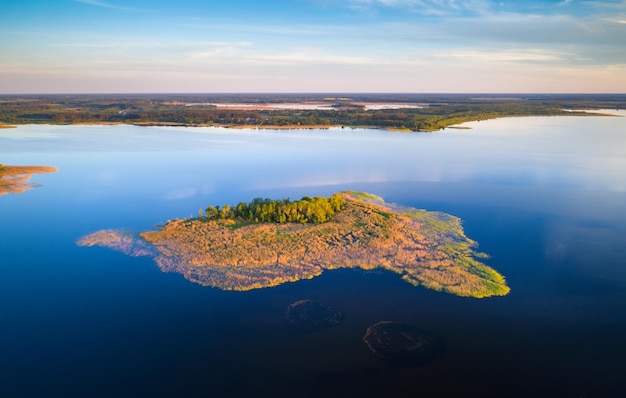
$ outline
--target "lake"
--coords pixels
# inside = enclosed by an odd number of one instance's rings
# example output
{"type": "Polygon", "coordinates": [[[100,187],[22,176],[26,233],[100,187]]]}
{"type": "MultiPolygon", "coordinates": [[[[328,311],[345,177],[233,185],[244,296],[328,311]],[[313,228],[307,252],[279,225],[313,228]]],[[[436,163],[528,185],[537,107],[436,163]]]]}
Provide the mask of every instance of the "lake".
{"type": "Polygon", "coordinates": [[[622,117],[526,117],[467,123],[473,129],[411,134],[362,129],[346,129],[282,131],[168,127],[27,125],[0,131],[0,161],[7,165],[56,165],[60,172],[33,176],[42,186],[18,195],[0,196],[0,397],[52,397],[399,396],[523,396],[592,397],[621,395],[626,374],[626,145],[626,111],[614,112],[622,117]],[[169,219],[193,216],[209,205],[233,204],[259,197],[298,199],[305,195],[326,195],[347,189],[371,192],[397,204],[449,213],[462,219],[466,234],[492,257],[484,261],[506,277],[512,292],[507,296],[482,299],[463,298],[408,285],[395,274],[379,271],[335,270],[313,279],[245,292],[224,291],[195,284],[174,273],[164,273],[147,257],[134,258],[102,247],[80,247],[75,244],[82,235],[109,228],[138,232],[152,229],[169,219]],[[383,319],[411,323],[440,335],[447,347],[439,359],[422,366],[392,366],[374,357],[362,340],[368,326],[383,319]],[[313,332],[297,332],[285,321],[286,306],[300,299],[313,299],[344,311],[347,317],[341,325],[313,332]]]}

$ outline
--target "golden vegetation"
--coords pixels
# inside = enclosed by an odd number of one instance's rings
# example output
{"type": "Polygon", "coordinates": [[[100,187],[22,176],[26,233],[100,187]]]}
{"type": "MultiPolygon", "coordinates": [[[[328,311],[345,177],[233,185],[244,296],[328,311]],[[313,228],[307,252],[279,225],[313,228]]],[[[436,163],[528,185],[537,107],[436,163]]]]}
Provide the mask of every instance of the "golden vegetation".
{"type": "Polygon", "coordinates": [[[18,194],[26,191],[38,186],[37,184],[30,182],[31,176],[35,174],[49,173],[58,171],[57,167],[47,166],[12,166],[0,164],[0,196],[12,193],[18,194]]]}
{"type": "Polygon", "coordinates": [[[102,245],[133,255],[152,255],[161,270],[181,273],[190,281],[227,290],[246,290],[274,286],[284,283],[313,278],[326,270],[341,268],[384,269],[400,274],[404,280],[414,285],[462,296],[475,297],[506,295],[509,291],[503,276],[477,260],[473,248],[476,244],[465,236],[458,218],[441,213],[395,207],[385,203],[379,197],[365,193],[345,192],[340,194],[346,203],[343,209],[336,213],[333,220],[321,224],[275,223],[254,224],[228,219],[209,220],[205,217],[170,221],[159,230],[142,233],[137,239],[115,231],[101,231],[81,238],[77,243],[82,246],[102,245]],[[155,248],[150,251],[146,242],[155,248]]]}

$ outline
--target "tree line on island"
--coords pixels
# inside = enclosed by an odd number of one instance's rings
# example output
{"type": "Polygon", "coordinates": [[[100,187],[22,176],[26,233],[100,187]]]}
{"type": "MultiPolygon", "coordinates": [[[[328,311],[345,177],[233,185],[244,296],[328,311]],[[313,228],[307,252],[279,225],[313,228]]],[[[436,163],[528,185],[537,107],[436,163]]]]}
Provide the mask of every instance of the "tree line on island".
{"type": "Polygon", "coordinates": [[[345,208],[346,200],[339,194],[334,194],[328,198],[320,197],[312,197],[304,196],[301,200],[291,201],[287,198],[279,200],[274,200],[266,198],[254,198],[251,203],[241,202],[233,207],[228,205],[207,207],[203,215],[201,209],[199,217],[211,220],[232,220],[257,223],[322,223],[333,220],[335,214],[345,208]]]}

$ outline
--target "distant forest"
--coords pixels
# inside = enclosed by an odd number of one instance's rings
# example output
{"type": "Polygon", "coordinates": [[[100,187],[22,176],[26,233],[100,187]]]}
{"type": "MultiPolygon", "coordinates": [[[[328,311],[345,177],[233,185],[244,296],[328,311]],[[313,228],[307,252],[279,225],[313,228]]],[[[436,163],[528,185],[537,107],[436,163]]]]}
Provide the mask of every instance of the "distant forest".
{"type": "Polygon", "coordinates": [[[302,127],[326,127],[330,126],[386,128],[414,131],[436,131],[459,123],[503,117],[544,115],[584,115],[579,109],[626,109],[626,95],[551,95],[419,94],[216,94],[178,95],[170,94],[138,95],[8,95],[0,96],[0,123],[11,125],[20,124],[56,124],[119,123],[141,125],[223,126],[244,126],[273,128],[277,126],[302,127]],[[246,104],[298,103],[315,102],[331,105],[336,109],[310,110],[287,109],[273,110],[252,110],[230,109],[207,104],[215,103],[246,104]],[[359,102],[412,104],[425,106],[420,108],[386,109],[366,110],[359,102]]]}

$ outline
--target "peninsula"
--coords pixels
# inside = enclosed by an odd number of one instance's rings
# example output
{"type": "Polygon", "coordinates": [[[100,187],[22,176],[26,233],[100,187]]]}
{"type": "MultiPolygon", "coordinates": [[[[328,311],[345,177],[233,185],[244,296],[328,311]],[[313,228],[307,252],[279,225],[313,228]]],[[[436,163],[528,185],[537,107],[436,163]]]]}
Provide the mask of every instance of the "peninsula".
{"type": "Polygon", "coordinates": [[[31,175],[38,174],[56,172],[59,170],[55,167],[49,166],[12,166],[0,164],[0,196],[10,193],[18,194],[39,186],[39,185],[30,181],[31,175]]]}
{"type": "Polygon", "coordinates": [[[105,246],[133,256],[152,256],[162,271],[181,273],[187,279],[201,285],[240,291],[276,286],[284,283],[313,278],[325,271],[339,268],[382,269],[397,273],[408,283],[451,294],[477,298],[506,295],[510,291],[503,276],[477,259],[487,256],[474,251],[476,243],[465,236],[460,219],[443,213],[401,207],[385,203],[382,198],[370,194],[349,191],[336,194],[328,198],[304,198],[296,202],[255,199],[250,205],[241,202],[238,206],[210,207],[200,217],[168,221],[160,230],[144,232],[137,236],[122,231],[104,230],[81,237],[76,244],[80,246],[105,246]]]}
{"type": "Polygon", "coordinates": [[[127,94],[60,95],[0,95],[0,125],[43,124],[128,124],[140,126],[178,126],[201,127],[208,126],[257,129],[326,129],[332,127],[363,128],[376,128],[399,132],[426,132],[437,131],[466,122],[506,117],[537,116],[584,116],[604,114],[586,110],[626,109],[626,96],[620,94],[586,95],[562,94],[558,95],[538,94],[347,94],[127,94]]]}

